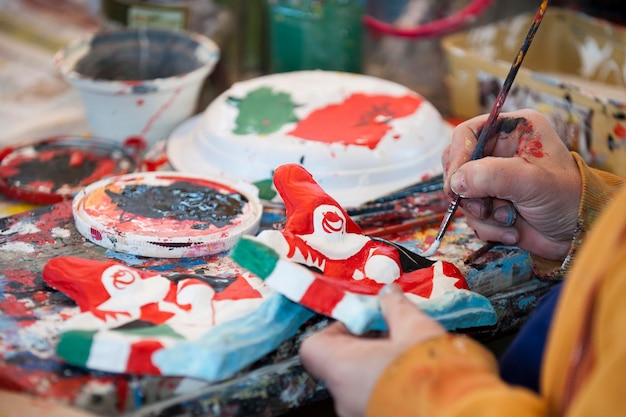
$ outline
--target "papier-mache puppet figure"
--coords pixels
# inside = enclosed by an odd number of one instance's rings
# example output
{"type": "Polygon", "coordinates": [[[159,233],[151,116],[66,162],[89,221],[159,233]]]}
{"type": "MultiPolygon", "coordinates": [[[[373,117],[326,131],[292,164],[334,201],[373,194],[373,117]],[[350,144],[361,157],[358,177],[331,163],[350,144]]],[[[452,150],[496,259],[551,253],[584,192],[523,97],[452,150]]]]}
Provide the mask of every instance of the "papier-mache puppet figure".
{"type": "Polygon", "coordinates": [[[213,327],[245,315],[257,309],[271,291],[257,278],[244,274],[234,277],[209,277],[180,274],[165,276],[155,272],[147,272],[115,262],[90,260],[76,257],[59,257],[49,261],[44,267],[43,278],[47,285],[62,292],[76,302],[81,312],[67,321],[65,330],[61,333],[57,347],[57,354],[68,363],[93,369],[114,372],[146,374],[161,374],[161,370],[153,362],[153,353],[184,341],[197,339],[213,327]]]}
{"type": "MultiPolygon", "coordinates": [[[[478,325],[493,324],[496,315],[485,298],[470,291],[462,274],[454,264],[444,261],[431,261],[389,242],[364,235],[359,227],[339,204],[321,188],[306,169],[296,164],[287,164],[277,168],[274,174],[274,184],[285,204],[286,218],[284,230],[264,230],[256,237],[246,236],[239,240],[230,256],[243,267],[263,278],[270,287],[290,299],[321,313],[343,321],[351,331],[358,333],[384,326],[377,304],[376,295],[385,284],[396,283],[415,302],[421,305],[429,301],[428,306],[451,316],[471,304],[483,313],[474,317],[478,325]]],[[[449,327],[465,327],[466,322],[460,318],[457,323],[449,322],[449,327]]]]}

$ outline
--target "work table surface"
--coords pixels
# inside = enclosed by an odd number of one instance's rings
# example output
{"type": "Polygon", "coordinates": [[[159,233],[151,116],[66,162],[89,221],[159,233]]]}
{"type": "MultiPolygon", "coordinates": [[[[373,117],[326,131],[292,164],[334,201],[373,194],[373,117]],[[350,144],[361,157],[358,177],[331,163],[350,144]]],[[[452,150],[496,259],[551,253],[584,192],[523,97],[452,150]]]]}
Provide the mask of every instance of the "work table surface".
{"type": "MultiPolygon", "coordinates": [[[[83,409],[102,416],[187,416],[191,415],[228,416],[277,415],[328,396],[323,384],[310,377],[303,369],[297,357],[297,348],[304,334],[329,323],[327,319],[316,317],[305,324],[296,336],[284,342],[279,348],[226,381],[215,383],[187,378],[147,376],[95,372],[65,364],[55,356],[55,344],[65,321],[80,312],[73,300],[47,286],[42,279],[42,269],[48,261],[58,256],[74,256],[97,260],[115,260],[135,268],[156,270],[165,274],[183,272],[214,274],[227,272],[228,263],[222,262],[224,254],[200,258],[176,259],[141,258],[114,252],[90,243],[77,232],[73,222],[71,202],[64,202],[0,218],[0,388],[32,395],[83,409]]],[[[10,89],[0,99],[3,131],[0,135],[0,146],[62,134],[84,135],[88,132],[78,95],[61,80],[52,62],[53,52],[69,40],[95,29],[94,22],[80,19],[79,23],[55,24],[48,13],[42,14],[20,12],[22,2],[7,2],[8,11],[0,14],[0,64],[0,80],[10,89]]],[[[456,263],[463,272],[472,290],[487,296],[497,312],[499,322],[493,327],[468,330],[471,335],[486,341],[509,334],[519,328],[539,298],[550,286],[532,278],[528,255],[516,248],[497,246],[473,263],[465,264],[463,259],[483,245],[461,218],[454,221],[437,257],[456,263]]],[[[433,227],[407,232],[391,238],[410,248],[421,246],[429,235],[431,239],[437,230],[433,227]]],[[[12,213],[14,203],[0,197],[0,216],[12,213]]],[[[263,219],[267,228],[280,214],[268,209],[263,219]]]]}
{"type": "MultiPolygon", "coordinates": [[[[115,260],[136,268],[156,270],[165,273],[187,272],[212,274],[224,272],[223,254],[200,258],[174,259],[141,258],[111,251],[88,242],[75,230],[70,202],[64,202],[0,219],[0,388],[22,392],[68,404],[102,415],[127,415],[131,416],[168,415],[244,416],[255,415],[276,415],[328,396],[323,384],[311,378],[302,368],[297,357],[297,348],[304,334],[329,322],[320,316],[306,323],[298,335],[282,344],[279,348],[228,380],[217,383],[184,378],[109,374],[89,371],[62,363],[55,355],[55,343],[65,320],[79,312],[76,304],[66,296],[46,286],[41,275],[43,267],[50,259],[60,256],[75,256],[98,260],[115,260]]],[[[460,218],[454,222],[437,257],[455,262],[463,271],[472,290],[487,296],[498,313],[498,323],[493,327],[469,330],[469,334],[486,341],[508,334],[518,329],[539,297],[550,285],[532,278],[528,255],[516,248],[497,246],[475,262],[467,265],[461,260],[482,245],[460,218]]],[[[413,248],[437,230],[429,228],[395,236],[393,240],[413,248]]],[[[272,211],[264,214],[265,227],[275,221],[280,214],[272,211]]]]}

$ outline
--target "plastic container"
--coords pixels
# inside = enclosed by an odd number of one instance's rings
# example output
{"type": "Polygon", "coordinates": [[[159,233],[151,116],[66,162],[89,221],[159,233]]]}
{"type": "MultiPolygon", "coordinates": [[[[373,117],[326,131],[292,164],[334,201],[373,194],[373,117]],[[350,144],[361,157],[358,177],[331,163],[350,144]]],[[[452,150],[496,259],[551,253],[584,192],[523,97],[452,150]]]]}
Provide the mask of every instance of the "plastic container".
{"type": "Polygon", "coordinates": [[[96,137],[109,139],[122,143],[132,138],[144,141],[148,147],[165,138],[181,123],[195,113],[204,80],[213,70],[219,58],[220,50],[216,43],[209,38],[194,32],[174,31],[164,29],[142,28],[97,33],[71,42],[55,55],[54,60],[61,74],[79,93],[83,102],[91,134],[96,137]]]}
{"type": "Polygon", "coordinates": [[[361,73],[362,67],[363,26],[362,21],[364,10],[363,0],[329,0],[325,1],[305,0],[268,0],[270,69],[273,72],[282,72],[311,69],[318,69],[361,73]]]}
{"type": "MultiPolygon", "coordinates": [[[[626,31],[620,26],[566,9],[553,8],[548,10],[519,71],[510,93],[503,107],[503,112],[524,108],[534,108],[546,115],[569,148],[580,153],[589,164],[620,175],[626,175],[626,121],[624,115],[626,104],[626,73],[622,72],[626,65],[626,31]]],[[[515,56],[534,17],[534,13],[529,13],[445,37],[442,42],[450,70],[446,82],[449,90],[452,116],[462,118],[469,118],[489,111],[515,56]]]]}

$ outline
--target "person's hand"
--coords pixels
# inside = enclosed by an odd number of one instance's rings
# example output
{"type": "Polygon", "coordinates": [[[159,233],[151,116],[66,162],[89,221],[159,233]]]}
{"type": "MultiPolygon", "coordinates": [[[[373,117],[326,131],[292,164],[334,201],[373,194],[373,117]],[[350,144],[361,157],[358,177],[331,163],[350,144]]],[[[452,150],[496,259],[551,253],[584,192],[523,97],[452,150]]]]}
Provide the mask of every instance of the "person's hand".
{"type": "Polygon", "coordinates": [[[471,119],[457,126],[454,130],[451,143],[445,151],[442,160],[444,171],[444,191],[451,196],[457,194],[463,197],[460,206],[467,219],[468,224],[482,240],[499,242],[517,246],[548,259],[561,260],[567,255],[576,226],[582,189],[580,172],[574,159],[545,117],[532,109],[500,114],[495,132],[486,145],[482,159],[468,161],[476,145],[479,133],[487,119],[486,115],[471,119]]]}
{"type": "Polygon", "coordinates": [[[389,330],[388,337],[382,338],[359,337],[351,334],[342,323],[337,322],[306,338],[301,345],[299,354],[304,367],[314,376],[325,382],[333,398],[336,411],[341,417],[364,416],[370,396],[377,381],[386,367],[397,357],[409,348],[421,342],[446,333],[445,329],[437,322],[430,318],[409,300],[396,285],[388,285],[381,291],[380,305],[389,330]]]}

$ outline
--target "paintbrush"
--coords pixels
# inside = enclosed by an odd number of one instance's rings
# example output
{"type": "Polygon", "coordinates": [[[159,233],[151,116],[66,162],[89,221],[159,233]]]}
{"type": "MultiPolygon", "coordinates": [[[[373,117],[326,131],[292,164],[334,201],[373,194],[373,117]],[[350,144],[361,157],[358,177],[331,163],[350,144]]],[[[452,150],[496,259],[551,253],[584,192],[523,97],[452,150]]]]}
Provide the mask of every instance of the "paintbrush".
{"type": "MultiPolygon", "coordinates": [[[[536,14],[532,24],[516,56],[500,90],[486,122],[480,132],[476,146],[469,160],[474,160],[482,158],[484,149],[487,142],[493,134],[496,127],[498,117],[522,62],[531,44],[533,38],[542,20],[548,6],[549,0],[543,0],[536,14]]],[[[423,256],[427,257],[435,254],[438,248],[460,203],[461,197],[457,194],[450,204],[433,243],[427,250],[423,252],[423,256]]]]}

